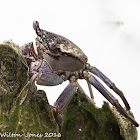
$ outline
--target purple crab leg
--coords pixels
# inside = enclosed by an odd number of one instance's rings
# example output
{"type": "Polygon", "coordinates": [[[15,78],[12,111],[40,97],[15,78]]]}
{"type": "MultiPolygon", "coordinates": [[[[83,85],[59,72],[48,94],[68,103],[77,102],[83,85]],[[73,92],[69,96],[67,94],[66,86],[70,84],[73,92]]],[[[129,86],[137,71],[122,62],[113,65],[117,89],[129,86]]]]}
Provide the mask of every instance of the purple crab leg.
{"type": "Polygon", "coordinates": [[[87,81],[88,86],[91,98],[92,99],[94,99],[94,97],[92,89],[91,84],[87,81]]]}
{"type": "Polygon", "coordinates": [[[76,83],[69,83],[69,84],[64,90],[58,98],[54,104],[54,108],[55,106],[58,110],[59,109],[60,112],[65,108],[73,96],[76,91],[76,86],[77,88],[76,83]]]}
{"type": "Polygon", "coordinates": [[[126,99],[122,91],[116,87],[114,83],[106,76],[99,70],[95,67],[91,66],[90,68],[90,72],[94,74],[98,77],[104,82],[105,82],[105,84],[109,87],[116,93],[120,96],[124,103],[127,109],[130,110],[130,107],[127,100],[126,99]]]}
{"type": "Polygon", "coordinates": [[[61,131],[62,120],[61,113],[66,107],[72,98],[76,91],[76,87],[77,88],[75,81],[74,83],[69,83],[69,84],[64,90],[58,98],[54,104],[54,109],[53,114],[55,119],[58,124],[60,131],[61,131]]]}
{"type": "Polygon", "coordinates": [[[40,75],[37,73],[35,74],[31,77],[31,78],[29,82],[28,89],[26,94],[22,101],[21,100],[20,105],[24,105],[26,102],[28,98],[28,97],[33,91],[35,87],[35,82],[36,78],[40,75]]]}
{"type": "Polygon", "coordinates": [[[139,125],[132,117],[127,114],[127,113],[119,103],[117,99],[102,85],[93,75],[89,74],[88,75],[87,77],[86,75],[86,80],[96,88],[113,106],[115,106],[118,111],[119,112],[124,116],[130,120],[137,128],[139,125]]]}

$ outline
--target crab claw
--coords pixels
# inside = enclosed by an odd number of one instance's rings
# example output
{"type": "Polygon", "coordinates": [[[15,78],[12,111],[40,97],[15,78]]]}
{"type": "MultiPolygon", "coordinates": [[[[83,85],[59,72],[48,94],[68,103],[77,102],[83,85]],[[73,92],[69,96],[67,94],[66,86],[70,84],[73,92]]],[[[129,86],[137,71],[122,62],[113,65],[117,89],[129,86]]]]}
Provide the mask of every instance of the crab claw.
{"type": "Polygon", "coordinates": [[[62,77],[59,76],[53,73],[42,73],[44,74],[40,74],[39,79],[38,81],[37,79],[37,83],[38,85],[49,86],[53,86],[57,85],[62,84],[63,80],[62,77]]]}
{"type": "Polygon", "coordinates": [[[20,47],[20,49],[22,53],[23,54],[25,59],[26,59],[27,65],[30,66],[31,62],[36,61],[34,60],[38,57],[37,56],[34,49],[33,44],[33,42],[30,42],[20,47]]]}
{"type": "Polygon", "coordinates": [[[127,113],[119,103],[117,99],[102,85],[93,75],[89,74],[88,75],[86,78],[86,80],[96,88],[113,106],[115,106],[118,111],[119,112],[124,116],[127,118],[137,127],[140,125],[129,115],[127,113]]]}

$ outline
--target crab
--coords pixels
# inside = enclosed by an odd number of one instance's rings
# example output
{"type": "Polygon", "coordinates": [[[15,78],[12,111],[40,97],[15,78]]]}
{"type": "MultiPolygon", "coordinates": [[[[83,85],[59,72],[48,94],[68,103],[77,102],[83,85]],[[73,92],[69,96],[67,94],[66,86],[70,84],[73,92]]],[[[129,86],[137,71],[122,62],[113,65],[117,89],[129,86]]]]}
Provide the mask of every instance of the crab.
{"type": "Polygon", "coordinates": [[[110,88],[119,95],[123,102],[127,110],[130,110],[130,107],[122,91],[117,88],[113,82],[98,69],[95,67],[90,65],[87,61],[87,57],[81,49],[76,45],[72,42],[66,38],[57,34],[40,29],[38,21],[33,22],[33,27],[37,35],[36,42],[37,49],[37,53],[35,52],[34,47],[32,42],[30,42],[21,47],[22,54],[23,54],[26,60],[27,64],[29,68],[29,74],[31,77],[29,83],[29,87],[28,91],[27,96],[32,92],[36,80],[36,84],[46,86],[55,86],[63,83],[64,81],[69,80],[69,84],[64,90],[58,98],[54,104],[53,108],[53,114],[56,121],[61,130],[62,121],[61,114],[64,109],[65,109],[77,90],[77,85],[78,79],[85,79],[88,83],[90,94],[92,99],[94,98],[92,92],[91,85],[95,87],[113,106],[115,106],[119,113],[127,118],[137,127],[140,125],[129,115],[127,113],[122,106],[121,106],[116,98],[97,80],[95,76],[99,78],[110,88]]]}

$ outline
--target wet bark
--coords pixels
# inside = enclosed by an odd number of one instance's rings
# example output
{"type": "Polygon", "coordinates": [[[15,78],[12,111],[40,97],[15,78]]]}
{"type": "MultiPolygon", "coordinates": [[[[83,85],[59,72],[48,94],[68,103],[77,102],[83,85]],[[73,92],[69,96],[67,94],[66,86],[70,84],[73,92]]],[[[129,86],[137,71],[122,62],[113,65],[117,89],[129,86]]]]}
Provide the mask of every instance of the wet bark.
{"type": "MultiPolygon", "coordinates": [[[[106,101],[102,107],[103,108],[98,108],[92,100],[83,92],[78,91],[62,114],[63,120],[62,132],[58,133],[58,127],[55,121],[51,111],[52,107],[49,104],[46,95],[45,91],[37,91],[36,87],[34,91],[25,104],[22,107],[20,104],[23,99],[26,95],[28,87],[28,82],[29,78],[28,73],[28,68],[22,55],[20,51],[19,46],[11,41],[7,41],[0,44],[0,139],[22,139],[20,140],[29,139],[48,139],[77,140],[137,140],[137,132],[135,127],[131,125],[130,121],[122,116],[117,112],[115,108],[111,108],[106,101]],[[26,137],[27,134],[37,134],[35,135],[31,135],[26,137]],[[1,134],[8,134],[5,137],[1,134]],[[13,134],[13,137],[9,137],[13,134]],[[23,134],[20,136],[17,134],[23,134]]],[[[78,89],[81,88],[78,84],[78,89]]],[[[129,113],[132,115],[132,113],[128,112],[129,113]]]]}

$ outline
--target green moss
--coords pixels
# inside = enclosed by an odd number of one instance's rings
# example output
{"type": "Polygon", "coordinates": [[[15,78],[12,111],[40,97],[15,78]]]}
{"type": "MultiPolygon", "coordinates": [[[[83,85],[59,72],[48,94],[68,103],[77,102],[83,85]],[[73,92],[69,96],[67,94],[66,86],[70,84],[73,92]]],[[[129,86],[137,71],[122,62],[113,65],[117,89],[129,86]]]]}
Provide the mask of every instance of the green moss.
{"type": "MultiPolygon", "coordinates": [[[[8,41],[0,44],[0,133],[6,133],[27,134],[28,132],[34,134],[43,134],[52,132],[58,134],[58,127],[55,121],[51,111],[51,107],[48,102],[45,91],[37,91],[36,87],[28,98],[24,105],[20,105],[27,93],[28,87],[28,78],[29,80],[28,72],[28,68],[24,59],[20,51],[19,46],[11,41],[8,41]]],[[[111,108],[108,103],[104,102],[102,108],[98,108],[92,100],[88,98],[77,83],[78,90],[62,114],[63,120],[62,130],[61,135],[62,135],[61,140],[137,140],[137,133],[136,128],[132,126],[129,120],[123,117],[117,112],[115,108],[111,108]]],[[[60,138],[56,137],[46,137],[36,138],[35,136],[31,137],[27,137],[18,137],[10,138],[6,137],[3,139],[22,139],[20,140],[28,139],[30,140],[35,139],[39,139],[56,140],[60,138]]],[[[132,112],[127,112],[130,113],[132,116],[132,112]]]]}
{"type": "Polygon", "coordinates": [[[62,139],[72,140],[70,139],[77,140],[77,139],[84,140],[135,140],[137,139],[137,135],[136,128],[132,126],[131,122],[127,119],[125,119],[118,113],[116,109],[110,107],[108,103],[104,101],[102,108],[98,108],[93,101],[93,100],[86,96],[79,85],[77,85],[79,90],[77,92],[72,100],[66,109],[63,114],[64,119],[63,120],[63,127],[62,132],[63,136],[62,139]],[[123,127],[125,126],[126,128],[123,127]]]}
{"type": "MultiPolygon", "coordinates": [[[[28,85],[27,80],[28,82],[28,71],[27,73],[28,68],[24,59],[19,49],[18,45],[14,44],[12,41],[8,41],[1,44],[0,45],[0,132],[3,133],[7,132],[8,133],[25,134],[30,133],[35,134],[39,133],[45,135],[46,132],[50,133],[48,132],[58,133],[58,128],[52,114],[50,105],[49,105],[46,97],[46,93],[42,91],[37,91],[37,88],[35,88],[34,92],[28,97],[27,101],[24,105],[20,105],[20,104],[24,98],[27,93],[28,85]]],[[[37,139],[39,138],[31,137],[22,137],[22,139],[37,139]]],[[[12,139],[7,137],[3,139],[12,139]]],[[[19,137],[15,137],[14,139],[19,139],[19,137]]],[[[47,139],[43,137],[42,137],[39,139],[47,139]]],[[[57,137],[55,138],[50,138],[53,139],[58,139],[57,137]]]]}

